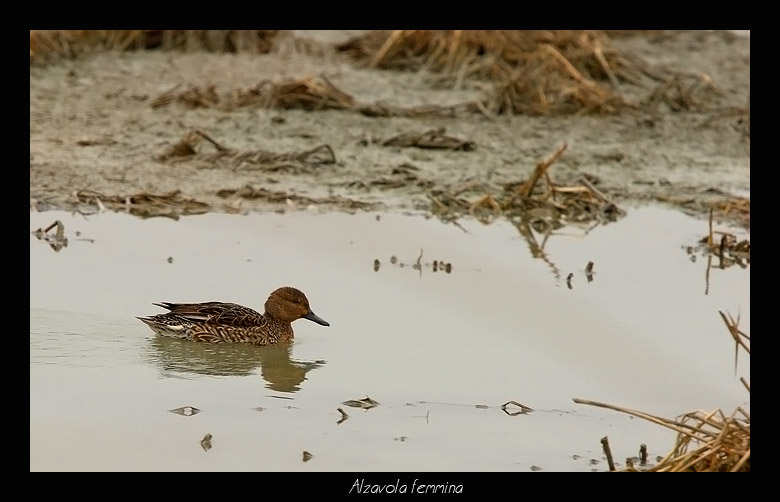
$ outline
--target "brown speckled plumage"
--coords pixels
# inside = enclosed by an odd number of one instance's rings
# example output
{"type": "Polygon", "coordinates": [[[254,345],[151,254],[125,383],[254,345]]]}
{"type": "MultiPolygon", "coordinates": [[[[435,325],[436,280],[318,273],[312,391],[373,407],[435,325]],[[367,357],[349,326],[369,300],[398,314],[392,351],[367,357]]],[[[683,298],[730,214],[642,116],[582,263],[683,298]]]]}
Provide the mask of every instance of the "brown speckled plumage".
{"type": "Polygon", "coordinates": [[[154,304],[171,311],[167,313],[138,318],[160,335],[202,342],[219,343],[253,343],[259,345],[265,345],[290,342],[295,338],[291,324],[296,319],[304,318],[325,326],[329,326],[328,322],[315,315],[310,308],[308,300],[300,290],[290,287],[282,287],[272,292],[265,303],[265,312],[261,314],[253,309],[232,303],[215,302],[195,303],[175,303],[163,302],[154,304]]]}

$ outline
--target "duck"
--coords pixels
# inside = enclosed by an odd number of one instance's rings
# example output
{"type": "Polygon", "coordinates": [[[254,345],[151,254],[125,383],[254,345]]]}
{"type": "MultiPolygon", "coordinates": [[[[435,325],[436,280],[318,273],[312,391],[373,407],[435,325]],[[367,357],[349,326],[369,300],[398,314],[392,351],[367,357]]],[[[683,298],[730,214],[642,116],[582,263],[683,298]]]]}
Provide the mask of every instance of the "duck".
{"type": "Polygon", "coordinates": [[[327,327],[331,325],[312,311],[306,296],[302,291],[293,287],[286,286],[274,290],[265,302],[263,315],[251,308],[233,303],[219,302],[185,303],[160,302],[152,304],[168,310],[170,312],[144,317],[137,317],[159,335],[197,342],[220,343],[249,343],[259,345],[273,345],[293,342],[294,334],[291,324],[295,320],[303,318],[327,327]]]}

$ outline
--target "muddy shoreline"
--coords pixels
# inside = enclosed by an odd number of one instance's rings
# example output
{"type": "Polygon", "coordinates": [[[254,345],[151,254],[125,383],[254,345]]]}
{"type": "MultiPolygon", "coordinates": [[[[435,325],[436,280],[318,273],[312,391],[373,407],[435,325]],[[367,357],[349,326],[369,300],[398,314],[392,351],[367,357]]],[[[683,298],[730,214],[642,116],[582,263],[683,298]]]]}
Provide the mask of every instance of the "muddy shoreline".
{"type": "Polygon", "coordinates": [[[294,34],[320,50],[308,52],[288,43],[268,55],[150,52],[99,53],[30,68],[30,210],[64,209],[91,212],[102,208],[121,210],[139,195],[157,197],[154,208],[139,216],[174,216],[202,212],[284,211],[293,209],[419,211],[453,219],[470,212],[487,219],[503,216],[499,210],[482,211],[481,199],[506,200],[507,191],[528,179],[537,165],[566,143],[566,150],[547,171],[556,186],[579,186],[583,177],[614,203],[662,202],[705,218],[712,206],[717,218],[749,227],[750,157],[749,122],[750,38],[729,33],[698,31],[615,39],[616,45],[653,63],[671,66],[690,74],[708,75],[717,90],[717,100],[704,110],[674,111],[662,106],[655,110],[633,110],[610,115],[528,116],[489,116],[457,109],[457,105],[476,98],[479,87],[441,88],[430,73],[367,69],[328,48],[350,33],[320,32],[294,34]],[[369,116],[349,110],[321,110],[191,107],[176,102],[156,107],[154,101],[178,86],[214,87],[216,93],[250,87],[263,80],[320,75],[359,102],[394,107],[453,107],[453,112],[408,116],[369,116]],[[414,147],[391,139],[439,133],[453,148],[414,147]],[[196,130],[212,140],[198,142],[189,158],[173,159],[164,157],[196,130]],[[460,199],[458,204],[442,209],[440,194],[460,199]],[[276,162],[255,162],[262,153],[276,162]]]}

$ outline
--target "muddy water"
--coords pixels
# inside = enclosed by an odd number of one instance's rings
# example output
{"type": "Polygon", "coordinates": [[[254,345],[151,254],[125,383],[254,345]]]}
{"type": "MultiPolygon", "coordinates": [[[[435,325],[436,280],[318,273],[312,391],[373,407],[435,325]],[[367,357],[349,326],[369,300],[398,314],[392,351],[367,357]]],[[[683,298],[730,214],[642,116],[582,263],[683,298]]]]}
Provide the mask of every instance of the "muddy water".
{"type": "Polygon", "coordinates": [[[741,354],[735,376],[733,343],[717,312],[741,314],[741,329],[750,333],[749,268],[712,269],[706,279],[707,260],[699,256],[693,262],[684,249],[706,233],[706,223],[659,207],[633,208],[621,222],[591,229],[567,227],[534,244],[509,222],[483,223],[461,220],[458,226],[411,215],[303,213],[238,215],[210,214],[173,221],[107,213],[87,217],[61,212],[30,213],[31,231],[60,219],[69,245],[57,252],[31,235],[30,262],[30,470],[202,470],[299,471],[607,470],[599,440],[607,435],[619,464],[646,443],[652,457],[666,454],[674,442],[674,433],[621,413],[573,403],[572,398],[592,399],[671,418],[688,411],[749,406],[749,396],[737,379],[750,376],[749,360],[741,354]],[[134,317],[161,312],[152,301],[231,301],[261,309],[268,292],[285,284],[305,290],[314,311],[332,324],[326,328],[304,320],[295,321],[296,342],[291,348],[196,344],[158,337],[134,317]],[[535,409],[531,414],[511,416],[500,408],[511,399],[535,409]],[[369,396],[381,404],[368,410],[349,407],[342,402],[369,396]],[[189,416],[168,411],[188,406],[202,410],[189,416]],[[584,273],[587,261],[595,262],[591,282],[584,273]]]}

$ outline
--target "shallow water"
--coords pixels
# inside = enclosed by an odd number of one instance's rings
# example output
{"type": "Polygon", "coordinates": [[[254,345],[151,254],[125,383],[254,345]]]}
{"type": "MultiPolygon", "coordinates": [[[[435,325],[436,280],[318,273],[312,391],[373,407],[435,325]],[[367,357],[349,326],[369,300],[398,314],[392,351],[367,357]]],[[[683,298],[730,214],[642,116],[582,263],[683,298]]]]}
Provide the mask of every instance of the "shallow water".
{"type": "Polygon", "coordinates": [[[738,377],[750,378],[750,361],[741,353],[735,375],[734,344],[717,311],[741,316],[740,329],[750,333],[750,268],[707,269],[707,258],[692,260],[685,250],[706,233],[707,223],[660,207],[633,208],[621,222],[589,229],[566,227],[536,246],[509,222],[460,221],[458,226],[414,215],[317,213],[231,215],[210,214],[173,221],[107,213],[87,217],[61,212],[30,213],[30,231],[62,220],[69,245],[57,252],[31,235],[30,274],[30,470],[460,471],[607,470],[599,440],[606,435],[619,465],[645,442],[652,457],[666,454],[673,445],[674,432],[618,412],[574,403],[573,398],[591,399],[670,418],[691,411],[749,407],[749,396],[738,377]],[[315,312],[332,324],[327,328],[302,319],[294,323],[296,342],[291,348],[199,344],[158,337],[134,317],[162,312],[152,301],[231,301],[260,309],[270,291],[282,285],[294,285],[306,293],[315,312]],[[500,408],[512,399],[536,411],[511,417],[500,408]],[[349,407],[342,402],[369,396],[381,404],[368,410],[349,407]],[[190,416],[169,412],[187,405],[202,411],[190,416]],[[432,270],[433,259],[451,264],[451,271],[432,270]],[[591,282],[583,271],[589,260],[595,264],[591,282]],[[211,434],[210,448],[200,440],[211,434]]]}

